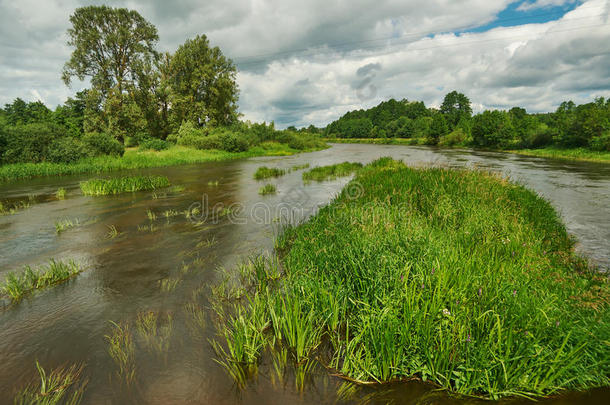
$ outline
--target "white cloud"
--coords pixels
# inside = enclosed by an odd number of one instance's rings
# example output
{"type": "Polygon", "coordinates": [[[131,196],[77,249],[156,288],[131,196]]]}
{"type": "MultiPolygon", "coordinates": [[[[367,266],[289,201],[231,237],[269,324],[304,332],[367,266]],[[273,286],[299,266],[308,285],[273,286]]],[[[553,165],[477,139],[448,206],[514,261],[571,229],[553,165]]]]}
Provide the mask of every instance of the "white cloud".
{"type": "Polygon", "coordinates": [[[528,11],[534,9],[544,8],[556,6],[563,6],[569,4],[573,4],[578,2],[578,0],[528,0],[521,4],[517,9],[519,11],[528,11]]]}
{"type": "MultiPolygon", "coordinates": [[[[186,39],[204,33],[229,56],[239,62],[240,110],[248,120],[275,120],[279,126],[325,124],[350,109],[369,107],[388,97],[421,99],[430,105],[439,105],[445,93],[454,89],[462,91],[483,108],[522,105],[533,111],[553,110],[564,98],[584,101],[610,90],[609,28],[607,20],[610,0],[589,0],[557,22],[525,25],[457,36],[451,32],[487,24],[513,0],[391,0],[313,1],[261,0],[228,2],[219,0],[199,1],[195,0],[165,1],[110,1],[110,5],[134,8],[159,28],[160,49],[172,51],[186,39]],[[357,70],[368,65],[376,67],[365,73],[357,70]]],[[[35,93],[53,107],[79,88],[67,89],[60,80],[60,72],[71,51],[65,44],[69,16],[76,7],[92,1],[53,0],[37,3],[0,0],[0,103],[11,102],[16,96],[32,100],[35,93]]],[[[542,0],[531,5],[550,2],[542,0]]]]}

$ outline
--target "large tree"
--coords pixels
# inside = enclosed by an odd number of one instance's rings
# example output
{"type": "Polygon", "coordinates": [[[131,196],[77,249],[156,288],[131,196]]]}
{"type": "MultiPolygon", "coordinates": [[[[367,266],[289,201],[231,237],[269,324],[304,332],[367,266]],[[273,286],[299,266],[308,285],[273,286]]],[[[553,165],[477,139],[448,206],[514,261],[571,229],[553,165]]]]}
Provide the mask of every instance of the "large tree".
{"type": "Polygon", "coordinates": [[[136,76],[135,67],[139,61],[156,56],[155,45],[158,40],[157,29],[137,12],[123,8],[113,8],[105,6],[89,6],[76,9],[70,20],[72,26],[68,31],[68,45],[74,47],[70,60],[65,64],[62,78],[68,86],[72,78],[76,77],[82,81],[87,77],[91,78],[91,84],[105,94],[114,87],[121,93],[131,84],[135,81],[136,76]]]}
{"type": "Polygon", "coordinates": [[[471,102],[465,95],[456,91],[452,91],[446,95],[440,109],[440,111],[444,116],[451,129],[455,128],[461,119],[470,119],[472,114],[471,102]]]}
{"type": "Polygon", "coordinates": [[[209,41],[204,34],[182,44],[172,57],[170,63],[169,81],[171,89],[171,110],[174,124],[178,126],[185,121],[189,121],[197,125],[224,125],[233,123],[237,118],[238,87],[235,80],[236,76],[236,69],[232,61],[224,56],[218,47],[210,47],[209,41]]]}

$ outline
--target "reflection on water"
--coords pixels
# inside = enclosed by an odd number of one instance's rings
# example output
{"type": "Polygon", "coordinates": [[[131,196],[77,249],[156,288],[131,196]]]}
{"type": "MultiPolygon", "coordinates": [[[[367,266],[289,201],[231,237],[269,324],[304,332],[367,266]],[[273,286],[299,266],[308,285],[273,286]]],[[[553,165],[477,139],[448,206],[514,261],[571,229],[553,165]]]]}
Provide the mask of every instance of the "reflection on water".
{"type": "MultiPolygon", "coordinates": [[[[264,360],[253,377],[240,390],[214,360],[214,352],[207,341],[215,335],[207,300],[219,267],[230,267],[249,256],[272,249],[274,234],[279,230],[275,217],[306,217],[333,198],[349,179],[303,185],[300,170],[270,181],[277,186],[277,195],[258,196],[258,188],[265,183],[252,180],[254,171],[262,165],[287,168],[309,162],[312,166],[351,161],[366,163],[382,156],[391,156],[413,165],[475,166],[501,172],[539,192],[559,210],[570,232],[579,240],[578,249],[604,268],[610,268],[610,165],[560,161],[498,153],[397,146],[343,144],[324,151],[290,157],[270,157],[220,163],[142,170],[143,173],[168,175],[173,184],[186,187],[182,192],[146,192],[108,197],[83,197],[78,190],[78,183],[88,176],[37,179],[0,186],[0,200],[31,199],[31,207],[15,215],[0,217],[0,277],[25,264],[37,265],[52,258],[76,260],[87,265],[87,271],[67,284],[45,290],[15,306],[0,311],[0,404],[10,404],[13,390],[35,377],[35,359],[48,369],[70,362],[86,361],[90,381],[84,404],[114,404],[135,403],[294,404],[376,403],[429,404],[475,403],[480,401],[453,397],[420,383],[391,384],[378,388],[359,388],[330,376],[326,370],[315,368],[306,378],[287,366],[282,379],[275,373],[272,359],[264,360]],[[129,388],[109,379],[116,371],[105,337],[113,332],[109,320],[132,325],[136,380],[129,388]],[[150,341],[137,330],[138,317],[153,312],[163,319],[163,356],[149,348],[150,341]],[[187,218],[190,208],[205,201],[210,206],[239,208],[213,222],[187,218]],[[78,220],[80,225],[57,234],[54,223],[64,219],[78,220]],[[61,186],[67,190],[67,199],[58,200],[52,196],[61,186]],[[108,239],[108,226],[115,226],[121,235],[108,239]]],[[[610,397],[607,388],[542,401],[555,404],[607,403],[610,397]]]]}

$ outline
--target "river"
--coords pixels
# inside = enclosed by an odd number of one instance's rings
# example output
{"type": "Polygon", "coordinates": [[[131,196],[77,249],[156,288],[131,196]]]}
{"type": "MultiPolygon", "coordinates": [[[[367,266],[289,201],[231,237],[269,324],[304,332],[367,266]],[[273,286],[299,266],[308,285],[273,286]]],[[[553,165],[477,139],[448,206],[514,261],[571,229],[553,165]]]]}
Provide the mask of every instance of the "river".
{"type": "MultiPolygon", "coordinates": [[[[326,150],[289,157],[268,157],[204,164],[140,170],[136,173],[166,175],[174,185],[184,186],[184,192],[143,192],[104,197],[86,197],[80,194],[79,183],[91,175],[42,178],[0,185],[0,200],[31,200],[32,206],[14,215],[0,217],[0,278],[24,265],[38,265],[49,261],[73,259],[85,265],[86,271],[68,283],[41,291],[13,306],[0,307],[0,404],[11,404],[13,391],[36,377],[35,360],[48,369],[72,362],[85,362],[89,382],[83,404],[339,404],[348,403],[463,404],[479,401],[456,398],[419,382],[383,386],[379,388],[358,388],[331,376],[323,369],[316,369],[299,388],[290,372],[279,382],[267,361],[260,366],[258,376],[239,389],[216,361],[209,340],[216,334],[208,312],[205,328],[194,329],[184,305],[194,300],[207,309],[210,286],[218,282],[220,268],[230,268],[247,258],[272,249],[274,235],[279,231],[278,219],[302,220],[333,199],[350,178],[303,185],[301,169],[269,181],[277,186],[277,195],[260,196],[257,191],[265,182],[253,181],[253,173],[261,165],[289,168],[307,163],[313,167],[347,161],[369,162],[384,155],[403,160],[411,166],[436,165],[455,167],[476,167],[500,172],[540,193],[558,209],[570,233],[578,240],[577,249],[603,271],[610,269],[610,165],[519,156],[513,154],[403,146],[337,144],[326,150]],[[164,360],[145,350],[136,338],[136,384],[122,390],[110,378],[116,368],[107,351],[105,336],[113,330],[109,321],[134,323],[138,314],[150,311],[173,315],[173,327],[169,349],[164,360]],[[188,218],[181,212],[197,207],[230,207],[233,213],[219,218],[188,218]],[[57,234],[54,223],[63,219],[78,220],[80,225],[57,234]],[[162,292],[159,285],[162,279],[180,280],[174,291],[162,292]],[[57,200],[53,195],[61,186],[67,190],[66,200],[57,200]],[[107,238],[110,225],[122,233],[116,238],[107,238]],[[156,219],[150,220],[146,212],[155,213],[156,219]]],[[[610,403],[610,388],[570,394],[542,401],[555,404],[610,403]]],[[[528,401],[513,399],[501,402],[524,403],[528,401]]],[[[104,176],[126,175],[118,171],[104,176]]]]}

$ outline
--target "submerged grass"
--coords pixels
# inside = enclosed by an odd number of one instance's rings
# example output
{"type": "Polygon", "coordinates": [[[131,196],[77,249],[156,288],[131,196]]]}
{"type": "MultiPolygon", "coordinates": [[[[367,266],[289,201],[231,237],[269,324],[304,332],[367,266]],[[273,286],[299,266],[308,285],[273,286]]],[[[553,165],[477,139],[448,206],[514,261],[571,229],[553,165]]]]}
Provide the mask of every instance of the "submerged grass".
{"type": "Polygon", "coordinates": [[[13,403],[16,405],[76,405],[80,404],[88,381],[82,378],[82,374],[84,369],[84,365],[80,364],[57,368],[48,373],[44,369],[37,361],[36,366],[39,376],[39,380],[35,383],[29,385],[21,390],[15,395],[13,403]]]}
{"type": "Polygon", "coordinates": [[[607,279],[590,270],[584,260],[573,254],[573,242],[552,206],[533,192],[493,174],[478,171],[439,169],[413,169],[385,157],[358,171],[354,182],[365,192],[355,197],[349,193],[349,186],[331,203],[308,222],[285,231],[276,244],[282,258],[283,278],[269,277],[270,271],[254,265],[233,294],[217,288],[217,296],[233,299],[233,307],[217,305],[219,338],[213,343],[221,362],[232,375],[241,375],[237,365],[256,365],[266,347],[275,352],[285,347],[298,364],[316,357],[336,373],[353,382],[369,384],[418,378],[457,393],[487,397],[551,395],[567,389],[582,389],[610,385],[610,291],[607,279]]]}
{"type": "Polygon", "coordinates": [[[65,199],[66,195],[66,191],[65,188],[60,188],[56,191],[55,195],[58,200],[62,200],[65,199]]]}
{"type": "Polygon", "coordinates": [[[266,185],[260,188],[259,190],[259,194],[262,195],[275,194],[277,191],[276,186],[272,184],[266,184],[266,185]]]}
{"type": "Polygon", "coordinates": [[[81,266],[72,261],[65,263],[51,260],[48,265],[33,270],[30,266],[26,266],[21,273],[12,272],[7,274],[4,284],[0,284],[0,292],[8,296],[14,302],[19,301],[26,295],[33,291],[64,282],[70,279],[83,271],[81,266]]]}
{"type": "Polygon", "coordinates": [[[150,311],[152,312],[139,313],[136,321],[136,327],[143,342],[147,350],[167,360],[167,355],[169,351],[170,342],[173,329],[173,319],[172,315],[168,313],[165,317],[159,315],[159,313],[150,311]]]}
{"type": "Polygon", "coordinates": [[[19,211],[27,209],[31,206],[30,201],[25,201],[25,200],[10,204],[5,202],[0,201],[0,216],[11,215],[18,213],[19,211]]]}
{"type": "Polygon", "coordinates": [[[85,173],[98,173],[121,170],[171,166],[237,159],[260,156],[286,156],[320,149],[304,150],[291,149],[288,145],[275,142],[265,142],[260,145],[252,148],[245,152],[236,153],[217,150],[201,150],[180,146],[174,146],[164,151],[140,151],[136,149],[127,149],[123,157],[105,156],[85,159],[74,163],[67,164],[57,163],[27,163],[11,164],[0,166],[0,183],[5,182],[35,177],[80,174],[85,173]]]}
{"type": "Polygon", "coordinates": [[[254,175],[254,179],[259,180],[261,180],[273,177],[280,177],[285,175],[286,174],[286,170],[285,169],[277,168],[271,168],[264,166],[260,166],[257,170],[254,175]]]}
{"type": "Polygon", "coordinates": [[[132,332],[128,323],[118,324],[111,321],[113,329],[111,334],[104,336],[108,343],[108,353],[118,367],[116,375],[120,383],[129,386],[135,381],[136,375],[135,346],[132,332]]]}
{"type": "Polygon", "coordinates": [[[63,219],[55,222],[55,225],[56,233],[59,234],[67,230],[80,225],[80,220],[77,218],[73,219],[65,218],[63,219]]]}
{"type": "Polygon", "coordinates": [[[79,184],[83,194],[94,196],[106,195],[147,190],[154,190],[160,188],[169,187],[170,183],[168,178],[164,176],[136,176],[132,177],[123,177],[108,179],[93,179],[79,184]]]}
{"type": "Polygon", "coordinates": [[[363,164],[359,163],[343,162],[343,163],[332,165],[317,167],[304,172],[302,176],[304,181],[319,181],[332,180],[341,177],[349,176],[361,168],[363,164]]]}

